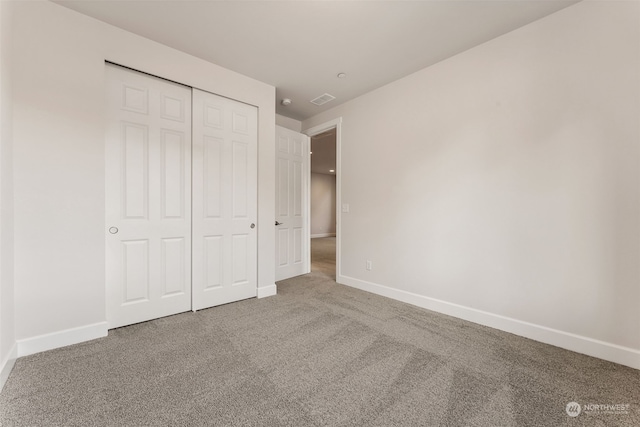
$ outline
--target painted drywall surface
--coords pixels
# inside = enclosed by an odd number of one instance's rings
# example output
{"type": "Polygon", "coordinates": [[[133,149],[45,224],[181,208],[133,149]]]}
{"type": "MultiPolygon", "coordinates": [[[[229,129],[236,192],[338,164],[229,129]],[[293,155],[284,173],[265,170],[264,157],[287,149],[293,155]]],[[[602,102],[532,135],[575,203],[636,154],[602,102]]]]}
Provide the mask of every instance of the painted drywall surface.
{"type": "Polygon", "coordinates": [[[258,186],[258,283],[260,287],[274,285],[274,227],[259,227],[274,222],[275,110],[275,88],[79,14],[50,2],[23,2],[15,7],[14,104],[15,237],[16,331],[18,340],[105,321],[104,176],[104,60],[110,61],[258,106],[259,110],[258,186]]]}
{"type": "Polygon", "coordinates": [[[0,5],[0,371],[2,371],[15,345],[15,321],[14,298],[13,269],[13,191],[12,168],[12,95],[11,68],[12,24],[11,19],[12,3],[2,1],[0,5]]]}
{"type": "Polygon", "coordinates": [[[640,78],[640,5],[636,2],[583,2],[393,83],[303,122],[303,130],[342,116],[342,203],[350,203],[350,212],[342,215],[342,275],[632,349],[640,349],[640,179],[640,78]],[[365,271],[365,259],[373,260],[374,271],[365,271]]]}
{"type": "Polygon", "coordinates": [[[302,122],[291,118],[276,114],[276,125],[281,126],[299,133],[301,132],[302,122]]]}
{"type": "Polygon", "coordinates": [[[335,175],[311,173],[310,186],[310,220],[311,236],[317,235],[336,234],[336,179],[335,175]]]}

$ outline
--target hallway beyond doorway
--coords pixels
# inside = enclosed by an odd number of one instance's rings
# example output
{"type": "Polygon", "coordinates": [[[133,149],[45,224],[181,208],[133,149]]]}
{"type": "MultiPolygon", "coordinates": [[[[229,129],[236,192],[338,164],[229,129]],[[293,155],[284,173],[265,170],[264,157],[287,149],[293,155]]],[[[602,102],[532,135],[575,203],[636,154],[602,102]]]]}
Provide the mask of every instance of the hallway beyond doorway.
{"type": "Polygon", "coordinates": [[[317,238],[311,239],[311,273],[318,273],[334,280],[336,279],[336,237],[327,237],[325,238],[317,238]]]}

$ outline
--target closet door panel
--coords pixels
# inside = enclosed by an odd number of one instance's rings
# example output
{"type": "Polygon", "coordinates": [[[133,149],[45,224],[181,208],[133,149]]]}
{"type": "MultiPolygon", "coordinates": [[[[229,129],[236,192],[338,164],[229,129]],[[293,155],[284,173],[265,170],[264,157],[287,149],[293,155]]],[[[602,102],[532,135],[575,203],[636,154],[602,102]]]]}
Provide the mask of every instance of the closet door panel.
{"type": "Polygon", "coordinates": [[[257,296],[257,108],[222,97],[194,89],[193,96],[193,310],[201,309],[257,296]]]}
{"type": "Polygon", "coordinates": [[[110,329],[191,310],[191,89],[187,87],[113,65],[106,65],[106,162],[105,166],[106,214],[106,273],[107,317],[110,329]]]}

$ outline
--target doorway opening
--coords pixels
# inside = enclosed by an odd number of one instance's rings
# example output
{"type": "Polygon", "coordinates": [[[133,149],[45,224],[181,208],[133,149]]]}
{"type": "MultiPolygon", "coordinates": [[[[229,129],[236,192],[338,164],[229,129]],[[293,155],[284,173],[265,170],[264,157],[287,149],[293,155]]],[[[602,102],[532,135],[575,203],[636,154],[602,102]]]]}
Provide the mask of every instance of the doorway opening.
{"type": "Polygon", "coordinates": [[[306,132],[310,137],[310,148],[311,154],[309,183],[310,187],[309,196],[310,234],[310,259],[311,271],[338,281],[340,274],[339,266],[340,230],[340,184],[341,180],[340,167],[340,119],[310,129],[306,132]]]}

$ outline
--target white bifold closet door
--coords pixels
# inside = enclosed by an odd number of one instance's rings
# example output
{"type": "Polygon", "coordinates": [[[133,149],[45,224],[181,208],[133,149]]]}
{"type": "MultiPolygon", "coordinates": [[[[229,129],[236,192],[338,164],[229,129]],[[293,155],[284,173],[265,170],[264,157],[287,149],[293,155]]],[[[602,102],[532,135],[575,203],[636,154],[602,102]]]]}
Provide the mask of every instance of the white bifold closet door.
{"type": "Polygon", "coordinates": [[[213,306],[257,296],[257,108],[230,99],[193,89],[193,269],[192,273],[193,293],[193,311],[213,306]]]}
{"type": "Polygon", "coordinates": [[[191,89],[187,87],[120,67],[106,65],[107,126],[106,133],[106,253],[107,317],[110,329],[186,311],[191,310],[191,89]]]}

